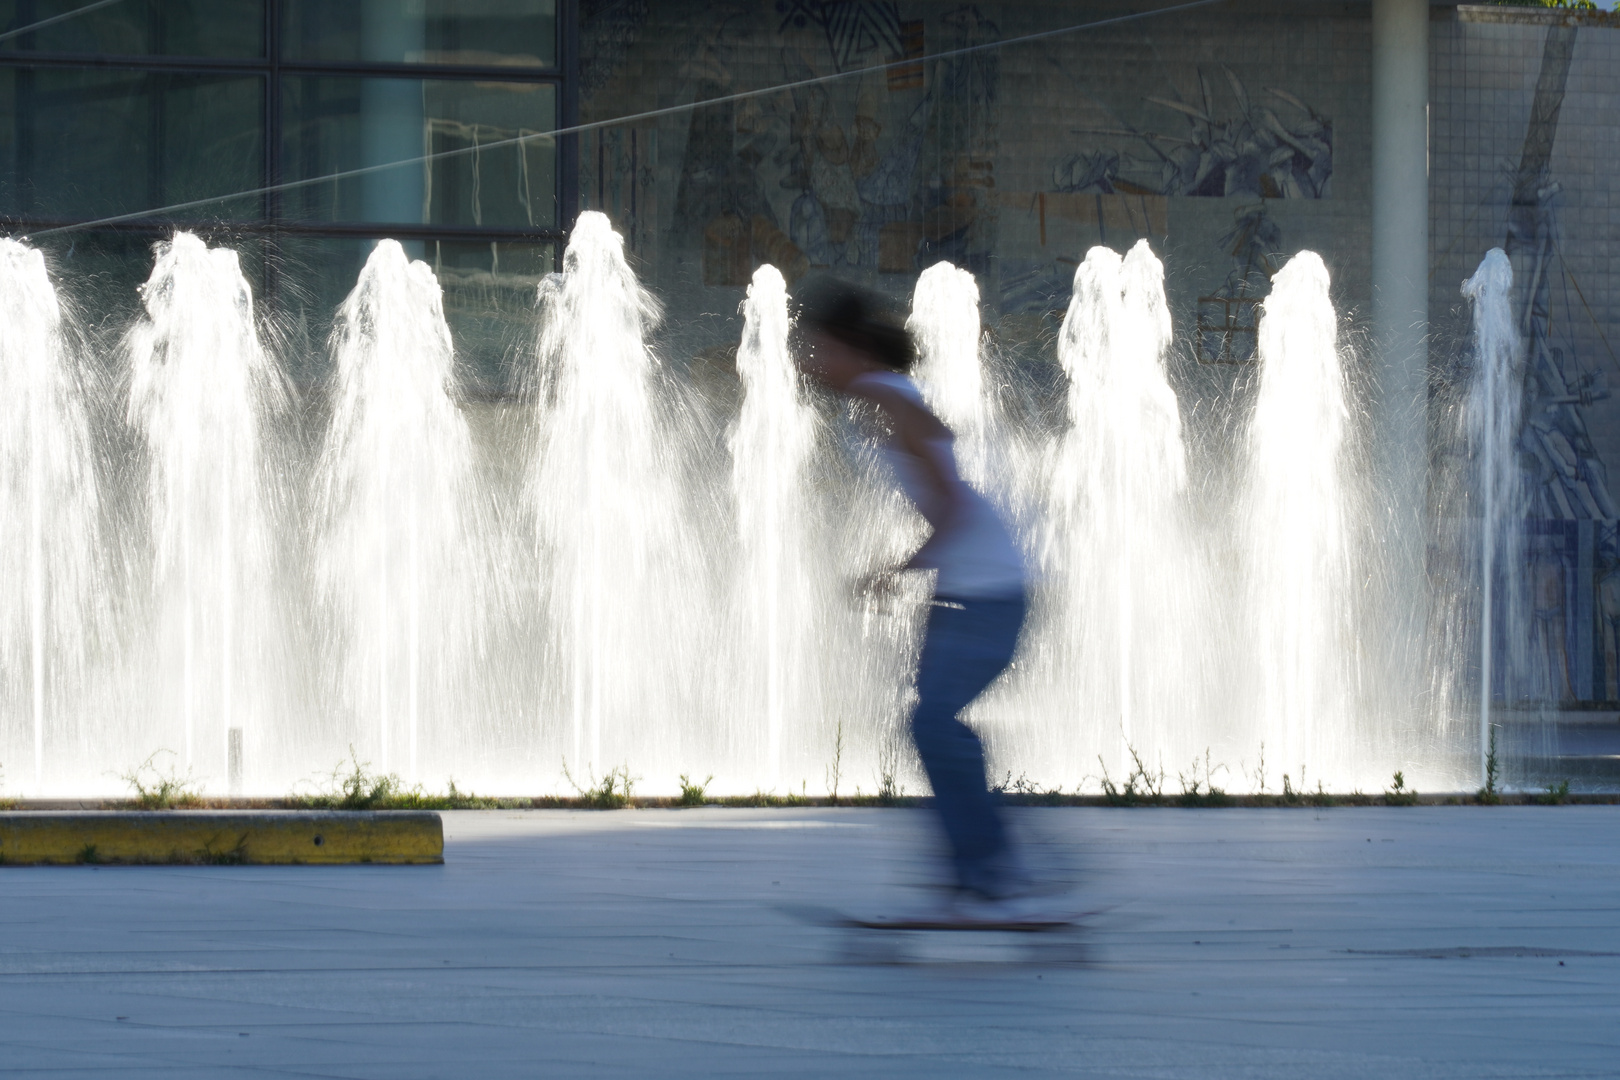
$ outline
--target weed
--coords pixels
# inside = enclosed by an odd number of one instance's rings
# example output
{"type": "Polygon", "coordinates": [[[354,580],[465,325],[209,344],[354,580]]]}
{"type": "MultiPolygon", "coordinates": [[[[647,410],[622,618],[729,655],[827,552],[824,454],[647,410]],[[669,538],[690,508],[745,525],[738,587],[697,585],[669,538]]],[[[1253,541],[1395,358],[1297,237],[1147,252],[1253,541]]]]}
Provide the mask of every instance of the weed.
{"type": "Polygon", "coordinates": [[[842,776],[842,760],[845,748],[844,723],[840,717],[835,730],[832,760],[824,773],[829,793],[829,800],[835,806],[839,800],[839,786],[842,776]]]}
{"type": "Polygon", "coordinates": [[[453,778],[448,781],[448,791],[444,794],[426,793],[419,784],[408,785],[395,773],[379,774],[370,772],[370,762],[360,762],[352,744],[349,763],[338,762],[316,792],[307,795],[290,794],[282,802],[287,808],[359,810],[430,810],[498,808],[503,804],[499,800],[484,798],[460,790],[453,778]]]}
{"type": "Polygon", "coordinates": [[[1253,788],[1256,793],[1262,794],[1267,791],[1266,768],[1263,740],[1259,745],[1259,755],[1258,764],[1253,779],[1253,788]]]}
{"type": "Polygon", "coordinates": [[[881,805],[892,805],[898,802],[903,795],[903,786],[897,783],[895,772],[890,768],[889,770],[880,771],[878,782],[877,799],[881,805]]]}
{"type": "Polygon", "coordinates": [[[194,808],[203,805],[203,800],[195,788],[196,780],[188,769],[184,775],[177,774],[172,763],[166,771],[157,767],[154,760],[161,754],[173,755],[172,751],[161,749],[156,751],[133,770],[119,776],[135,791],[137,808],[151,810],[185,808],[194,808]]]}
{"type": "Polygon", "coordinates": [[[1497,751],[1497,730],[1495,725],[1490,725],[1489,732],[1488,752],[1486,758],[1486,781],[1484,787],[1480,789],[1476,796],[1479,803],[1487,805],[1498,805],[1502,802],[1497,785],[1499,774],[1499,763],[1497,751]]]}
{"type": "Polygon", "coordinates": [[[564,776],[575,789],[585,807],[595,809],[622,809],[630,805],[634,787],[640,778],[630,776],[627,765],[622,765],[612,769],[599,779],[589,775],[590,787],[582,787],[574,780],[565,760],[563,764],[564,776]]]}
{"type": "Polygon", "coordinates": [[[881,805],[895,805],[904,795],[904,786],[899,782],[898,775],[902,756],[898,737],[890,732],[880,739],[878,750],[878,782],[877,799],[881,805]]]}
{"type": "Polygon", "coordinates": [[[76,857],[76,861],[81,864],[98,864],[101,862],[96,845],[92,843],[87,843],[78,853],[76,857]]]}
{"type": "Polygon", "coordinates": [[[1386,805],[1397,806],[1412,806],[1417,804],[1418,800],[1417,792],[1408,788],[1402,771],[1398,770],[1393,774],[1392,787],[1385,792],[1384,801],[1386,805]]]}
{"type": "Polygon", "coordinates": [[[212,865],[241,865],[247,862],[246,841],[248,835],[244,833],[238,837],[233,847],[215,852],[211,844],[207,845],[202,853],[199,861],[212,865]]]}
{"type": "Polygon", "coordinates": [[[1537,802],[1543,805],[1561,805],[1566,801],[1570,793],[1570,781],[1566,779],[1556,784],[1548,784],[1543,794],[1537,796],[1537,802]]]}
{"type": "Polygon", "coordinates": [[[707,785],[713,781],[712,773],[701,782],[692,782],[687,774],[682,773],[679,778],[681,792],[677,803],[682,806],[702,806],[706,803],[705,793],[707,785]]]}
{"type": "Polygon", "coordinates": [[[1320,780],[1316,791],[1307,796],[1312,805],[1319,807],[1331,807],[1337,805],[1337,800],[1325,791],[1323,784],[1320,780]]]}
{"type": "Polygon", "coordinates": [[[1063,804],[1064,794],[1060,785],[1049,788],[1042,787],[1039,783],[1028,778],[1027,773],[1022,773],[1015,781],[1008,770],[1001,782],[992,786],[992,790],[995,794],[1003,796],[1011,795],[1021,804],[1054,806],[1063,804]]]}
{"type": "Polygon", "coordinates": [[[1156,773],[1148,771],[1134,747],[1127,746],[1127,750],[1133,761],[1133,767],[1122,786],[1116,785],[1109,775],[1100,755],[1099,762],[1103,769],[1101,781],[1105,799],[1110,805],[1125,806],[1134,806],[1144,802],[1156,804],[1162,799],[1162,788],[1165,776],[1161,767],[1156,773]]]}
{"type": "Polygon", "coordinates": [[[1210,750],[1206,748],[1200,778],[1200,762],[1195,758],[1189,775],[1177,773],[1182,790],[1177,799],[1178,804],[1185,807],[1218,806],[1232,806],[1234,801],[1222,790],[1214,784],[1210,750]]]}
{"type": "Polygon", "coordinates": [[[420,789],[407,789],[396,773],[376,774],[369,771],[370,762],[360,762],[352,744],[349,764],[341,762],[335,765],[322,790],[300,800],[306,806],[321,809],[367,810],[399,807],[403,803],[410,803],[412,795],[420,796],[420,789]]]}
{"type": "Polygon", "coordinates": [[[444,796],[424,796],[422,809],[487,809],[504,808],[516,804],[511,800],[500,800],[492,798],[481,797],[471,792],[461,792],[452,777],[447,783],[448,790],[444,796]]]}

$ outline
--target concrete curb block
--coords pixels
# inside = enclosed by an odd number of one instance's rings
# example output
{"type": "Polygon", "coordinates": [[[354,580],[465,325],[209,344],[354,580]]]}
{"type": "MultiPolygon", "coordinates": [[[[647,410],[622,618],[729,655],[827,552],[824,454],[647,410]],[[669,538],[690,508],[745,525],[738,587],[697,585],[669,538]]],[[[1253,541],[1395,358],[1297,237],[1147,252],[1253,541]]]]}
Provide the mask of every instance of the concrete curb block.
{"type": "Polygon", "coordinates": [[[142,864],[149,865],[436,864],[443,863],[443,829],[439,814],[426,811],[93,811],[0,813],[0,865],[142,864]]]}

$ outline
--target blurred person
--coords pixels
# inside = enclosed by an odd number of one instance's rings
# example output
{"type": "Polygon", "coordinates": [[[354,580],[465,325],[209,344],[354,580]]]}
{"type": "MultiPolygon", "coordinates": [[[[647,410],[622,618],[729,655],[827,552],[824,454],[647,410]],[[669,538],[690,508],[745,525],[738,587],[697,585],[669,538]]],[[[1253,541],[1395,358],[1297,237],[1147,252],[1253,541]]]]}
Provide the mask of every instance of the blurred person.
{"type": "Polygon", "coordinates": [[[1026,570],[1022,556],[996,508],[959,476],[950,429],[930,410],[908,374],[916,358],[915,344],[878,295],[826,278],[799,291],[797,321],[804,342],[797,358],[801,371],[833,392],[872,405],[886,428],[881,448],[901,489],[932,528],[927,541],[902,565],[862,576],[857,589],[871,598],[892,596],[900,572],[932,570],[937,574],[916,676],[917,701],[910,722],[911,735],[934,793],[933,805],[951,851],[956,888],[938,915],[965,923],[1016,920],[1031,899],[1029,882],[995,794],[987,787],[985,758],[980,738],[958,715],[1005,671],[1013,657],[1026,614],[1026,570]]]}

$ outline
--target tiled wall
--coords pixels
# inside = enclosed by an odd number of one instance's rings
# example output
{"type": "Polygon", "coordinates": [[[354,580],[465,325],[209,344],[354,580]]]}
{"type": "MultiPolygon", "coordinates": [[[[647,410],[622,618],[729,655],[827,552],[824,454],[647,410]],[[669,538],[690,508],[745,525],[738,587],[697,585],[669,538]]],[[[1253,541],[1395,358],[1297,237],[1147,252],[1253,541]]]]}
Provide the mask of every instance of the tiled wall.
{"type": "MultiPolygon", "coordinates": [[[[944,257],[978,273],[987,316],[1011,343],[1035,347],[1067,303],[1074,267],[1092,244],[1123,248],[1146,235],[1166,260],[1179,338],[1193,355],[1200,297],[1244,294],[1243,270],[1263,284],[1255,249],[1270,260],[1309,247],[1328,258],[1345,311],[1364,311],[1368,295],[1368,25],[1365,4],[1311,3],[1165,16],[1060,34],[940,62],[862,72],[892,59],[1059,30],[1126,11],[1126,5],[778,0],[727,2],[602,0],[583,9],[584,53],[601,48],[583,104],[585,120],[605,119],[822,76],[843,76],[818,85],[612,127],[586,135],[581,155],[583,203],[609,212],[631,241],[647,278],[667,299],[675,351],[699,351],[737,338],[734,311],[748,270],[765,258],[793,274],[822,266],[904,295],[920,269],[944,257]],[[1256,176],[1256,162],[1286,145],[1277,128],[1315,152],[1256,176]],[[1224,153],[1223,138],[1243,157],[1229,181],[1201,173],[1196,159],[1224,153]],[[1233,256],[1247,229],[1261,239],[1233,256]]],[[[1252,308],[1238,304],[1237,318],[1252,323],[1252,308]]]]}
{"type": "MultiPolygon", "coordinates": [[[[739,337],[743,282],[761,260],[795,276],[822,267],[906,296],[920,268],[945,257],[978,274],[986,317],[1003,345],[1037,363],[1046,358],[1078,261],[1093,243],[1125,248],[1146,236],[1164,260],[1179,349],[1173,375],[1185,400],[1232,400],[1250,372],[1254,297],[1265,293],[1267,274],[1301,248],[1324,256],[1354,345],[1370,298],[1370,213],[1373,201],[1413,195],[1370,190],[1370,4],[1253,1],[1062,34],[949,60],[878,70],[872,64],[1055,30],[1129,10],[1128,4],[930,2],[918,0],[586,0],[583,10],[587,121],[675,107],[671,114],[613,125],[586,135],[581,155],[583,204],[610,212],[669,314],[661,341],[670,359],[723,354],[739,337]],[[827,75],[837,79],[688,112],[678,106],[827,75]],[[1233,176],[1212,182],[1198,155],[1239,158],[1233,176]],[[1262,178],[1250,167],[1287,144],[1301,151],[1262,178]]],[[[1579,450],[1557,499],[1548,487],[1539,518],[1613,519],[1572,494],[1582,485],[1620,492],[1620,399],[1606,392],[1620,377],[1620,273],[1614,261],[1620,221],[1620,29],[1589,22],[1577,31],[1548,173],[1562,190],[1548,202],[1557,229],[1546,339],[1574,399],[1538,414],[1579,450]]],[[[1531,11],[1431,9],[1432,363],[1440,400],[1467,375],[1468,313],[1457,289],[1489,248],[1506,243],[1510,199],[1542,66],[1549,16],[1531,11]]],[[[1620,541],[1611,521],[1602,526],[1546,525],[1543,557],[1561,559],[1566,601],[1553,619],[1566,628],[1530,694],[1588,698],[1620,695],[1620,541]],[[1609,595],[1614,617],[1599,627],[1609,595]]]]}

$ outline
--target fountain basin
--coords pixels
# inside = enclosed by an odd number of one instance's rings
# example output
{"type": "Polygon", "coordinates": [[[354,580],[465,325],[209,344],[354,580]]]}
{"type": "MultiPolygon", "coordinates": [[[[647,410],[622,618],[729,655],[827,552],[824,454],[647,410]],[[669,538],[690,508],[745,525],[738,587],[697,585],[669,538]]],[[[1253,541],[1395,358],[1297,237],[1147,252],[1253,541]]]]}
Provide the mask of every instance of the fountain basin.
{"type": "Polygon", "coordinates": [[[443,864],[443,830],[439,814],[425,811],[199,811],[89,811],[0,813],[0,863],[9,865],[134,864],[226,865],[351,864],[443,864]]]}

